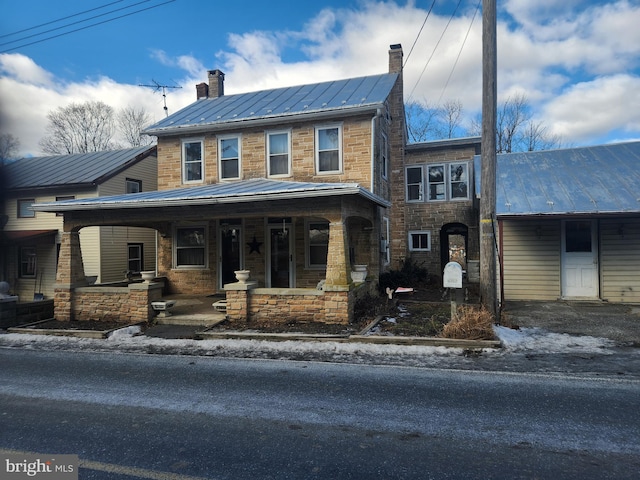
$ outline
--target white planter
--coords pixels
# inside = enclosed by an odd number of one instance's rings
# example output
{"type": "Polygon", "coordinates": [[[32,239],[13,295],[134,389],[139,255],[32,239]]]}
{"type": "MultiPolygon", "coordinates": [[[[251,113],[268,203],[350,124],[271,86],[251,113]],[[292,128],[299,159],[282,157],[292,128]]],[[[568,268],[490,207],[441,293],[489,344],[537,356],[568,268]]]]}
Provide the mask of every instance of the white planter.
{"type": "Polygon", "coordinates": [[[155,278],[156,274],[156,272],[154,271],[141,271],[141,276],[145,283],[149,283],[155,278]]]}
{"type": "Polygon", "coordinates": [[[356,283],[362,283],[366,280],[367,274],[367,265],[352,265],[351,277],[353,282],[356,283]]]}
{"type": "Polygon", "coordinates": [[[245,284],[249,278],[250,274],[250,270],[237,270],[239,271],[234,271],[235,276],[239,283],[245,284]]]}

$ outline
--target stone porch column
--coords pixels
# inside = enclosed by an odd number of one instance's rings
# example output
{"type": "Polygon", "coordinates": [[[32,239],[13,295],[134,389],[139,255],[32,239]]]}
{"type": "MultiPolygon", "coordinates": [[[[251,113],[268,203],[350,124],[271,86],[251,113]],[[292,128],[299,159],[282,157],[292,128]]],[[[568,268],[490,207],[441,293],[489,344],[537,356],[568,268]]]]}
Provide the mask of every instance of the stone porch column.
{"type": "Polygon", "coordinates": [[[77,286],[81,286],[86,284],[86,279],[83,265],[79,235],[78,231],[62,232],[56,282],[54,293],[54,316],[57,320],[66,321],[73,320],[73,311],[72,306],[73,298],[73,294],[72,290],[77,286]]]}
{"type": "Polygon", "coordinates": [[[349,290],[349,286],[351,282],[350,273],[350,267],[348,259],[348,240],[346,224],[343,221],[329,222],[329,243],[328,248],[325,290],[333,290],[337,287],[343,287],[337,290],[349,290]]]}

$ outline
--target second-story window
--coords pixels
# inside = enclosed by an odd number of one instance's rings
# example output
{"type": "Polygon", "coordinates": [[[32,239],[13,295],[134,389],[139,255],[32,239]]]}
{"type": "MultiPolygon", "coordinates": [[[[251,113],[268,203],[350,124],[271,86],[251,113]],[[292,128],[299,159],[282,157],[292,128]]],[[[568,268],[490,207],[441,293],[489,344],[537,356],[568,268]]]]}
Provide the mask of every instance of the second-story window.
{"type": "Polygon", "coordinates": [[[423,170],[421,166],[417,166],[413,167],[407,167],[406,172],[407,179],[406,188],[406,195],[407,201],[423,201],[423,170]]]}
{"type": "Polygon", "coordinates": [[[35,211],[30,207],[35,203],[35,199],[31,198],[27,199],[17,199],[17,218],[35,218],[35,211]]]}
{"type": "Polygon", "coordinates": [[[183,183],[198,182],[202,182],[204,178],[203,145],[202,140],[185,140],[182,145],[182,155],[183,183]]]}
{"type": "Polygon", "coordinates": [[[318,173],[340,173],[342,170],[342,138],[340,126],[329,126],[327,127],[318,127],[316,130],[316,169],[318,173]]]}
{"type": "Polygon", "coordinates": [[[124,193],[138,193],[142,191],[142,181],[133,179],[127,178],[125,188],[126,186],[126,192],[124,193]]]}
{"type": "Polygon", "coordinates": [[[236,136],[231,137],[222,137],[218,139],[219,162],[220,179],[239,179],[241,170],[240,165],[240,137],[236,136]]]}
{"type": "Polygon", "coordinates": [[[268,172],[269,176],[290,176],[290,147],[289,132],[284,132],[271,132],[267,134],[268,172]]]}

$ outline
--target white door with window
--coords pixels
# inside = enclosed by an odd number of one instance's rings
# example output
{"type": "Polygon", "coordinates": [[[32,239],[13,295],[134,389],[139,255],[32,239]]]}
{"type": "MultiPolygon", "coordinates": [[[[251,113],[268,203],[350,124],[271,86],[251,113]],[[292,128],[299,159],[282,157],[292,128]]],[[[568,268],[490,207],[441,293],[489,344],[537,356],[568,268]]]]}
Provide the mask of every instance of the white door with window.
{"type": "Polygon", "coordinates": [[[566,298],[598,298],[599,288],[597,234],[597,225],[595,220],[567,220],[563,222],[562,233],[562,296],[566,298]]]}
{"type": "Polygon", "coordinates": [[[279,225],[268,225],[269,237],[268,235],[269,242],[267,260],[267,287],[274,288],[287,288],[294,287],[293,241],[292,225],[283,223],[279,225]]]}

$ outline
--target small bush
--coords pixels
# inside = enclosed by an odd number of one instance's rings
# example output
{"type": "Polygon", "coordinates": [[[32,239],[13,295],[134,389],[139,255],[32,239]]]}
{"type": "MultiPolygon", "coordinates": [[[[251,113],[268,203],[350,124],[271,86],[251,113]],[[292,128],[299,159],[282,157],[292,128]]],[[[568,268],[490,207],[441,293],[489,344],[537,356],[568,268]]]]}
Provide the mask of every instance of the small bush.
{"type": "Polygon", "coordinates": [[[484,307],[480,308],[466,305],[458,308],[456,317],[444,326],[442,333],[442,337],[456,339],[483,340],[494,340],[493,326],[494,320],[493,315],[484,307]]]}
{"type": "Polygon", "coordinates": [[[409,259],[405,259],[400,269],[398,270],[392,270],[382,273],[379,277],[379,289],[381,294],[386,295],[386,288],[396,289],[399,287],[415,287],[428,280],[428,272],[426,268],[409,259]]]}

